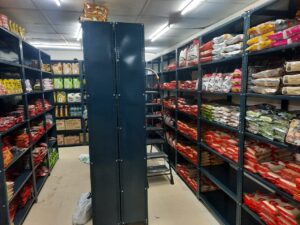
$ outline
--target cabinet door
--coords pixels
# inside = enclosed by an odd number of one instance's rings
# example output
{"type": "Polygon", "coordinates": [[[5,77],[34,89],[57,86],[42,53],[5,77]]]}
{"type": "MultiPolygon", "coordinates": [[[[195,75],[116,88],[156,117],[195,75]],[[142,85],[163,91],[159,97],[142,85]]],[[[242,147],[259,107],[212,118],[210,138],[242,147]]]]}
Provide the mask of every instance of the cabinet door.
{"type": "MultiPolygon", "coordinates": [[[[114,38],[113,25],[110,23],[83,22],[83,34],[84,56],[85,60],[88,98],[88,115],[89,136],[91,169],[91,180],[93,203],[93,225],[117,225],[120,221],[120,193],[119,182],[118,147],[117,121],[116,92],[116,82],[114,44],[114,38]]],[[[80,182],[80,176],[77,181],[80,182]]]]}
{"type": "Polygon", "coordinates": [[[115,27],[116,37],[116,45],[119,60],[117,60],[117,87],[119,95],[119,124],[120,128],[119,137],[119,141],[120,157],[122,161],[120,165],[121,181],[121,210],[122,220],[125,224],[129,224],[137,222],[145,222],[147,218],[146,159],[146,152],[145,114],[144,80],[145,78],[144,43],[144,27],[140,24],[133,24],[117,23],[115,27]]]}

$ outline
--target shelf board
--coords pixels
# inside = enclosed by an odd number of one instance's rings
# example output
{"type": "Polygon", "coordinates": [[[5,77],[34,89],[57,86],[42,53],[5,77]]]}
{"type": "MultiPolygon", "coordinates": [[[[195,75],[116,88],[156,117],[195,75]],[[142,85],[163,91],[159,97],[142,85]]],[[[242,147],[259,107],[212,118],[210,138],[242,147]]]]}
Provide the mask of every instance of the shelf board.
{"type": "Polygon", "coordinates": [[[214,191],[202,193],[199,194],[199,198],[203,203],[206,207],[213,215],[218,222],[223,225],[231,225],[236,224],[235,222],[236,218],[235,214],[236,210],[236,205],[231,199],[231,201],[225,197],[224,198],[225,193],[220,190],[216,190],[218,191],[214,191]]]}
{"type": "Polygon", "coordinates": [[[29,148],[25,148],[23,151],[16,155],[14,155],[12,160],[9,164],[5,169],[6,172],[16,161],[17,161],[25,154],[27,153],[30,148],[29,146],[29,148]]]}
{"type": "Polygon", "coordinates": [[[196,90],[190,90],[178,89],[178,92],[184,93],[195,94],[200,93],[196,90]]]}
{"type": "Polygon", "coordinates": [[[62,105],[80,105],[83,103],[81,102],[67,102],[65,103],[54,103],[54,105],[59,105],[57,106],[62,105]]]}
{"type": "Polygon", "coordinates": [[[204,143],[202,143],[204,142],[200,143],[200,147],[203,148],[209,152],[215,155],[216,155],[223,160],[228,163],[235,169],[237,170],[238,166],[237,163],[232,160],[228,158],[216,151],[211,148],[204,143]]]}
{"type": "Polygon", "coordinates": [[[236,202],[237,202],[237,190],[234,188],[237,188],[237,173],[234,174],[234,170],[229,167],[230,168],[225,168],[225,166],[223,165],[215,165],[217,166],[213,166],[201,167],[201,172],[222,190],[230,197],[236,202]]]}
{"type": "Polygon", "coordinates": [[[53,129],[56,125],[56,123],[55,123],[51,125],[51,127],[46,130],[46,134],[47,133],[53,129]]]}
{"type": "Polygon", "coordinates": [[[38,195],[41,191],[43,187],[47,180],[48,176],[47,174],[46,176],[39,178],[36,183],[37,189],[37,190],[38,195]]]}
{"type": "Polygon", "coordinates": [[[236,96],[240,97],[242,95],[239,93],[233,93],[231,92],[227,93],[211,92],[204,91],[200,91],[200,93],[202,93],[204,95],[219,96],[236,96]]]}
{"type": "Polygon", "coordinates": [[[0,132],[0,137],[2,137],[10,133],[11,132],[12,132],[26,124],[26,121],[24,121],[20,123],[15,125],[15,126],[12,127],[3,132],[0,132]]]}
{"type": "Polygon", "coordinates": [[[25,170],[22,174],[17,177],[14,182],[14,186],[13,191],[14,191],[13,195],[11,199],[9,199],[9,203],[12,202],[12,201],[18,194],[23,187],[32,175],[33,174],[32,170],[25,170]]]}
{"type": "Polygon", "coordinates": [[[179,155],[189,162],[190,163],[197,167],[198,165],[199,164],[195,164],[194,162],[191,162],[193,161],[186,156],[186,155],[179,151],[175,149],[174,149],[178,154],[179,155]]]}
{"type": "Polygon", "coordinates": [[[41,70],[42,73],[50,75],[54,75],[53,74],[52,72],[49,72],[41,70]]]}
{"type": "Polygon", "coordinates": [[[79,88],[75,88],[77,89],[55,89],[52,91],[59,92],[57,91],[64,92],[79,92],[82,90],[79,88]]]}
{"type": "Polygon", "coordinates": [[[160,118],[163,116],[160,114],[152,114],[150,115],[146,115],[146,119],[151,119],[160,118]]]}
{"type": "Polygon", "coordinates": [[[62,117],[56,117],[56,119],[81,119],[84,117],[82,116],[66,116],[62,117]]]}
{"type": "Polygon", "coordinates": [[[80,76],[80,74],[71,74],[67,75],[63,74],[53,74],[54,77],[61,77],[66,78],[71,77],[75,77],[79,78],[80,76]]]}
{"type": "Polygon", "coordinates": [[[242,206],[243,210],[244,210],[255,219],[258,223],[258,224],[263,225],[265,225],[265,222],[261,220],[261,218],[254,212],[244,204],[242,206]]]}
{"type": "Polygon", "coordinates": [[[149,177],[154,176],[165,175],[169,175],[170,173],[170,169],[165,165],[157,165],[155,166],[148,166],[147,169],[147,176],[149,177]]]}
{"type": "Polygon", "coordinates": [[[224,124],[217,122],[208,120],[204,118],[201,118],[200,120],[205,123],[209,125],[214,126],[228,130],[233,132],[238,133],[239,131],[238,129],[224,124]]]}
{"type": "Polygon", "coordinates": [[[59,145],[57,146],[62,148],[63,147],[74,147],[81,146],[85,146],[85,144],[79,143],[81,144],[77,144],[65,145],[59,145]]]}
{"type": "Polygon", "coordinates": [[[34,91],[30,92],[28,92],[24,93],[27,95],[31,95],[42,94],[45,92],[41,91],[34,91]]]}
{"type": "Polygon", "coordinates": [[[298,146],[287,145],[287,144],[280,142],[271,140],[262,136],[248,132],[245,132],[246,137],[248,137],[252,139],[262,141],[260,142],[268,143],[280,148],[284,148],[294,152],[299,153],[300,151],[300,147],[298,146]]]}
{"type": "Polygon", "coordinates": [[[16,94],[10,94],[4,95],[0,95],[0,99],[3,98],[15,97],[22,96],[25,94],[23,93],[20,93],[16,94]]]}
{"type": "Polygon", "coordinates": [[[150,132],[157,131],[163,131],[163,127],[146,127],[146,131],[150,132]]]}
{"type": "Polygon", "coordinates": [[[155,159],[162,158],[166,159],[169,157],[163,152],[159,151],[157,152],[147,153],[147,159],[151,160],[149,159],[155,159]]]}
{"type": "Polygon", "coordinates": [[[162,138],[154,138],[156,139],[147,138],[146,143],[148,145],[160,144],[164,144],[165,142],[166,141],[162,138]]]}
{"type": "Polygon", "coordinates": [[[40,69],[29,66],[25,65],[22,66],[26,69],[28,69],[33,71],[42,72],[40,69]]]}
{"type": "Polygon", "coordinates": [[[226,63],[237,60],[242,60],[242,56],[241,54],[233,56],[232,57],[224,58],[223,58],[219,60],[215,60],[210,62],[203,63],[200,63],[200,66],[206,66],[218,64],[226,63]]]}
{"type": "Polygon", "coordinates": [[[251,172],[245,170],[243,175],[247,177],[261,186],[266,188],[272,190],[272,192],[276,193],[282,197],[286,199],[290,202],[294,204],[295,206],[300,207],[300,202],[297,201],[293,199],[293,196],[289,194],[275,185],[268,181],[263,178],[257,174],[255,174],[251,172]]]}
{"type": "Polygon", "coordinates": [[[81,129],[74,129],[70,130],[57,130],[57,132],[80,132],[84,130],[81,129]]]}
{"type": "Polygon", "coordinates": [[[14,224],[15,225],[21,225],[25,219],[34,202],[34,198],[30,198],[24,208],[18,209],[13,222],[14,224]]]}
{"type": "Polygon", "coordinates": [[[160,93],[159,90],[147,90],[146,89],[145,94],[159,94],[160,93]]]}
{"type": "Polygon", "coordinates": [[[248,97],[261,98],[273,99],[284,100],[300,100],[300,96],[296,96],[282,95],[268,95],[262,94],[250,93],[246,93],[247,98],[248,97]]]}
{"type": "Polygon", "coordinates": [[[161,108],[162,104],[160,103],[146,103],[146,106],[150,106],[148,107],[152,106],[156,107],[154,106],[160,106],[161,108]]]}
{"type": "Polygon", "coordinates": [[[249,57],[253,56],[262,55],[266,54],[273,53],[280,51],[283,51],[292,50],[300,47],[300,43],[298,43],[300,42],[284,46],[281,46],[273,48],[266,49],[258,51],[252,52],[250,52],[248,53],[249,57]]]}
{"type": "Polygon", "coordinates": [[[18,67],[22,67],[22,65],[18,63],[8,61],[2,60],[0,60],[0,65],[9,66],[18,67]]]}
{"type": "Polygon", "coordinates": [[[197,141],[193,139],[189,136],[185,134],[184,134],[180,131],[178,129],[178,134],[180,134],[180,135],[193,143],[197,144],[197,141]]]}
{"type": "Polygon", "coordinates": [[[177,71],[189,70],[198,69],[198,65],[195,65],[193,66],[181,67],[177,68],[177,71]]]}
{"type": "Polygon", "coordinates": [[[177,112],[183,115],[187,116],[192,119],[197,119],[197,116],[187,113],[183,111],[177,110],[177,112]]]}
{"type": "Polygon", "coordinates": [[[175,89],[161,89],[161,91],[168,92],[177,92],[177,90],[175,89]]]}
{"type": "Polygon", "coordinates": [[[41,117],[46,114],[45,113],[44,111],[43,113],[41,113],[32,117],[29,118],[29,120],[30,122],[39,118],[40,117],[41,117]]]}

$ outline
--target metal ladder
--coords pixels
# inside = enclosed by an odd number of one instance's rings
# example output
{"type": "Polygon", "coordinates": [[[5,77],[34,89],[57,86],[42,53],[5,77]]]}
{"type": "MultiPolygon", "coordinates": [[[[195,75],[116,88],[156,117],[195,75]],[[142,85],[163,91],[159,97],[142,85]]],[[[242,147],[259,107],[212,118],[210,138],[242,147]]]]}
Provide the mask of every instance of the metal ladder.
{"type": "Polygon", "coordinates": [[[145,94],[146,98],[146,125],[147,139],[146,143],[147,147],[147,177],[164,176],[168,176],[171,184],[174,184],[174,181],[171,167],[169,163],[169,159],[168,155],[164,152],[164,148],[166,141],[163,122],[162,109],[162,102],[152,102],[156,99],[161,99],[161,93],[159,89],[159,77],[155,71],[148,69],[153,73],[149,74],[146,74],[145,85],[146,83],[146,90],[145,94]],[[148,150],[148,145],[150,147],[148,150]]]}

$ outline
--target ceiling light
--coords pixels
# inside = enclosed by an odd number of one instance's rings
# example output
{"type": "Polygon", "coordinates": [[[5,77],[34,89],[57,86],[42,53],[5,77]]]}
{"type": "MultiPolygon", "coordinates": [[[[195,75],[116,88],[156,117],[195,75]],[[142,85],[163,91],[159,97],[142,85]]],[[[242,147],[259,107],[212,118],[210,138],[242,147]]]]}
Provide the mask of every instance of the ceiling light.
{"type": "Polygon", "coordinates": [[[205,0],[194,0],[189,3],[188,4],[181,12],[181,15],[184,15],[190,11],[196,8],[199,4],[203,2],[205,0]]]}
{"type": "Polygon", "coordinates": [[[76,40],[79,41],[82,39],[82,28],[80,27],[79,31],[77,33],[76,40]]]}
{"type": "Polygon", "coordinates": [[[46,49],[59,49],[74,50],[78,50],[82,49],[80,44],[78,43],[57,43],[41,42],[31,42],[31,44],[37,48],[46,49]]]}
{"type": "Polygon", "coordinates": [[[185,0],[180,6],[178,9],[178,11],[182,11],[185,7],[186,9],[186,6],[190,4],[193,0],[185,0]]]}
{"type": "Polygon", "coordinates": [[[61,1],[59,0],[54,0],[57,5],[57,6],[61,6],[61,1]]]}
{"type": "Polygon", "coordinates": [[[168,23],[167,23],[163,25],[154,32],[149,38],[150,39],[152,39],[165,28],[168,26],[168,23]]]}
{"type": "Polygon", "coordinates": [[[168,31],[169,31],[169,30],[172,26],[172,24],[169,24],[167,25],[161,29],[157,32],[156,32],[152,35],[151,35],[150,39],[151,37],[151,42],[154,42],[156,40],[168,31]]]}

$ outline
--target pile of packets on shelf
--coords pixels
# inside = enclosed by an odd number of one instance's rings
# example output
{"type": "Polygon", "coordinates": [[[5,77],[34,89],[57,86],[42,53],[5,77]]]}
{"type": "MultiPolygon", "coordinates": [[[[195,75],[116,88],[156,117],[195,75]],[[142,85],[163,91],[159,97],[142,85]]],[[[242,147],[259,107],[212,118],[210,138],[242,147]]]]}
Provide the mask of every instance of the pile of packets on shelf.
{"type": "Polygon", "coordinates": [[[0,95],[20,94],[23,93],[23,91],[21,81],[20,79],[0,79],[0,95]]]}
{"type": "Polygon", "coordinates": [[[4,116],[1,116],[0,119],[0,132],[4,132],[16,125],[21,123],[24,122],[24,106],[20,105],[21,106],[17,106],[16,110],[8,113],[4,116]]]}
{"type": "Polygon", "coordinates": [[[25,28],[22,27],[10,20],[6,15],[2,14],[0,14],[0,27],[1,27],[10,31],[11,32],[16,34],[22,38],[26,37],[25,36],[25,28]]]}
{"type": "MultiPolygon", "coordinates": [[[[198,155],[197,146],[193,145],[189,145],[191,144],[186,142],[179,140],[178,141],[176,144],[176,150],[179,152],[191,161],[194,165],[198,165],[198,155]]],[[[224,162],[214,155],[210,154],[206,151],[202,151],[201,160],[202,158],[201,165],[204,166],[211,166],[220,165],[224,163],[224,162]]]]}
{"type": "Polygon", "coordinates": [[[195,193],[198,189],[197,176],[198,171],[196,167],[191,165],[185,165],[177,164],[176,169],[177,173],[182,177],[182,179],[186,181],[187,183],[195,193]]]}
{"type": "Polygon", "coordinates": [[[34,142],[41,138],[45,132],[45,128],[44,127],[43,121],[38,121],[40,122],[35,122],[30,129],[30,134],[33,142],[34,142]]]}
{"type": "Polygon", "coordinates": [[[33,196],[33,186],[31,182],[29,181],[24,185],[18,194],[9,205],[9,212],[10,220],[13,221],[16,215],[17,211],[25,207],[28,202],[33,196]]]}
{"type": "Polygon", "coordinates": [[[241,90],[242,72],[240,69],[236,69],[234,72],[230,73],[217,73],[207,74],[203,75],[202,82],[202,91],[216,93],[228,93],[230,92],[235,93],[239,93],[241,90]]]}
{"type": "Polygon", "coordinates": [[[176,90],[176,81],[174,80],[175,81],[167,82],[160,84],[160,88],[166,90],[176,90]]]}
{"type": "Polygon", "coordinates": [[[47,91],[48,90],[53,90],[54,89],[53,80],[48,78],[46,78],[42,80],[43,90],[47,91]]]}
{"type": "Polygon", "coordinates": [[[37,99],[35,100],[28,105],[28,109],[29,117],[31,118],[40,114],[44,112],[45,111],[43,106],[43,102],[42,99],[37,99]]]}
{"type": "Polygon", "coordinates": [[[33,149],[32,153],[33,161],[35,166],[43,162],[44,159],[47,153],[47,144],[45,143],[40,143],[38,146],[33,149]]]}
{"type": "Polygon", "coordinates": [[[81,101],[81,93],[67,93],[69,94],[65,93],[67,92],[61,91],[54,94],[55,101],[58,103],[80,103],[81,101]]]}
{"type": "Polygon", "coordinates": [[[198,86],[198,80],[187,80],[185,81],[178,81],[178,89],[181,90],[197,90],[198,86]]]}
{"type": "Polygon", "coordinates": [[[169,98],[163,99],[163,106],[170,109],[176,109],[176,99],[171,97],[172,98],[169,98]]]}
{"type": "Polygon", "coordinates": [[[192,44],[188,47],[187,47],[180,51],[179,58],[179,67],[187,67],[194,66],[198,65],[199,61],[199,40],[194,40],[192,44]]]}
{"type": "Polygon", "coordinates": [[[175,71],[177,67],[176,68],[176,63],[175,59],[172,61],[167,65],[165,65],[165,68],[164,66],[163,71],[175,71]]]}
{"type": "Polygon", "coordinates": [[[255,93],[264,94],[272,94],[295,95],[300,95],[300,61],[287,61],[283,67],[272,69],[263,70],[253,67],[250,68],[249,74],[250,74],[249,78],[249,82],[248,90],[255,93]]]}
{"type": "Polygon", "coordinates": [[[55,78],[54,81],[54,88],[57,89],[79,89],[81,85],[81,83],[79,78],[55,78]]]}
{"type": "Polygon", "coordinates": [[[200,63],[204,63],[230,57],[241,54],[243,50],[243,43],[244,35],[242,34],[235,35],[231,34],[225,34],[218,37],[216,37],[212,40],[200,46],[199,50],[200,52],[200,63]]]}
{"type": "Polygon", "coordinates": [[[249,47],[246,50],[251,52],[258,51],[265,49],[270,48],[289,45],[291,44],[300,42],[300,21],[299,10],[295,19],[280,19],[266,22],[250,28],[248,31],[248,35],[250,35],[250,39],[247,43],[249,47]]]}
{"type": "Polygon", "coordinates": [[[106,22],[108,18],[108,8],[105,7],[105,6],[93,3],[89,3],[85,2],[84,5],[83,13],[80,17],[80,20],[83,21],[91,21],[106,22]]]}
{"type": "Polygon", "coordinates": [[[246,130],[252,133],[261,135],[271,140],[275,140],[281,142],[285,142],[292,145],[300,146],[300,121],[296,112],[290,112],[282,110],[278,110],[273,106],[265,104],[264,105],[260,105],[249,107],[246,114],[246,130]]]}
{"type": "Polygon", "coordinates": [[[177,104],[178,110],[186,113],[192,115],[197,116],[198,114],[198,106],[197,104],[191,105],[190,106],[185,98],[178,98],[177,100],[177,104]]]}
{"type": "Polygon", "coordinates": [[[195,122],[183,122],[178,120],[177,123],[177,127],[178,131],[186,136],[190,137],[190,138],[196,142],[198,137],[197,130],[197,123],[195,122]]]}
{"type": "Polygon", "coordinates": [[[52,66],[53,73],[59,75],[79,75],[80,73],[80,68],[79,63],[63,63],[59,62],[57,63],[53,63],[52,66]]]}
{"type": "Polygon", "coordinates": [[[239,127],[239,120],[240,114],[239,107],[237,106],[222,105],[216,104],[202,104],[201,110],[202,114],[202,117],[210,121],[213,121],[227,125],[235,128],[239,127]]]}
{"type": "Polygon", "coordinates": [[[244,168],[251,172],[259,174],[260,176],[282,189],[289,194],[293,196],[294,199],[300,202],[300,161],[299,154],[294,153],[289,151],[278,148],[270,144],[266,144],[253,141],[247,141],[245,145],[245,163],[244,168]]]}
{"type": "Polygon", "coordinates": [[[206,129],[204,132],[204,136],[203,137],[206,144],[213,149],[228,158],[236,162],[238,162],[238,150],[239,152],[238,143],[238,138],[234,135],[230,133],[226,133],[222,131],[218,130],[210,130],[206,129]]]}
{"type": "Polygon", "coordinates": [[[268,225],[295,225],[299,224],[300,211],[297,207],[273,194],[265,194],[258,192],[254,193],[246,193],[243,195],[244,203],[253,211],[258,214],[261,219],[268,225]]]}

